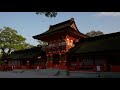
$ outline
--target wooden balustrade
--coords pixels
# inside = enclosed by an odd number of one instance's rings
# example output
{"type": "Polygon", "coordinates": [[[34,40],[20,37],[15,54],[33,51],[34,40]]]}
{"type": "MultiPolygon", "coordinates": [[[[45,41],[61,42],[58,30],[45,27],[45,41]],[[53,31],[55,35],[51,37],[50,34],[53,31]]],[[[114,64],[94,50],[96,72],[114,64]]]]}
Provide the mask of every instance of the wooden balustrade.
{"type": "Polygon", "coordinates": [[[17,69],[37,69],[38,66],[39,68],[40,69],[46,69],[46,66],[44,65],[29,65],[31,66],[23,65],[0,65],[0,71],[3,71],[17,69]]]}

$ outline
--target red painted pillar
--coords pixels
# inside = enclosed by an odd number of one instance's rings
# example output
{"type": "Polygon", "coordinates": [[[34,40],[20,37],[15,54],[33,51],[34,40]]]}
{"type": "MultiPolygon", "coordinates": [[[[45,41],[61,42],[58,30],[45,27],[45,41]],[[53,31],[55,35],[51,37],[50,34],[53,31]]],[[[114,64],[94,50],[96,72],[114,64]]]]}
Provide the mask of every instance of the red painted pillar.
{"type": "Polygon", "coordinates": [[[60,68],[62,69],[66,69],[66,55],[65,54],[61,54],[60,52],[59,56],[60,54],[60,68]],[[64,59],[62,57],[63,55],[64,59]]]}
{"type": "Polygon", "coordinates": [[[71,55],[65,57],[67,57],[67,70],[71,70],[71,62],[72,64],[71,59],[71,55]]]}
{"type": "Polygon", "coordinates": [[[52,54],[48,55],[47,56],[47,60],[46,67],[48,68],[52,68],[53,62],[52,64],[53,59],[52,54]]]}
{"type": "Polygon", "coordinates": [[[79,68],[80,64],[79,57],[77,57],[77,70],[79,70],[80,66],[79,68]]]}
{"type": "Polygon", "coordinates": [[[67,69],[67,64],[66,66],[67,61],[67,57],[65,53],[64,55],[65,57],[64,64],[64,68],[67,69]]]}
{"type": "Polygon", "coordinates": [[[92,71],[96,71],[96,69],[95,58],[93,58],[93,66],[94,70],[92,71]]]}
{"type": "Polygon", "coordinates": [[[46,55],[47,57],[46,64],[46,68],[48,68],[48,55],[46,55]]]}
{"type": "Polygon", "coordinates": [[[50,59],[51,63],[51,69],[53,66],[53,54],[49,55],[51,56],[51,61],[50,59]]]}
{"type": "Polygon", "coordinates": [[[60,69],[62,69],[62,62],[61,53],[59,53],[60,57],[59,66],[60,69]]]}
{"type": "Polygon", "coordinates": [[[105,59],[104,62],[104,71],[107,71],[107,65],[106,67],[107,63],[105,59]]]}

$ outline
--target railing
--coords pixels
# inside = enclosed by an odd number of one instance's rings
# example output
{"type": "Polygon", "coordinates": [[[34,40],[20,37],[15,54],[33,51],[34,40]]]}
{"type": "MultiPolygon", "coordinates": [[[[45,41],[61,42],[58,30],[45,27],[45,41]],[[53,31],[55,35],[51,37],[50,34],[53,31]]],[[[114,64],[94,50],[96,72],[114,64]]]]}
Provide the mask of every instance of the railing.
{"type": "Polygon", "coordinates": [[[0,65],[0,71],[13,70],[12,66],[6,65],[0,65]]]}
{"type": "Polygon", "coordinates": [[[45,69],[47,67],[44,65],[28,65],[30,66],[26,65],[18,65],[20,66],[16,65],[0,65],[0,71],[3,71],[17,69],[45,69]]]}
{"type": "MultiPolygon", "coordinates": [[[[96,65],[85,65],[81,66],[78,64],[72,63],[72,65],[68,66],[64,66],[63,64],[63,66],[56,64],[52,65],[52,68],[66,69],[70,70],[71,71],[77,71],[75,70],[80,71],[95,71],[96,73],[97,69],[96,65]]],[[[0,71],[3,71],[17,69],[46,69],[46,65],[28,65],[30,66],[26,65],[0,65],[0,71]]],[[[120,71],[120,66],[112,66],[112,71],[116,72],[119,71],[120,71]]],[[[106,71],[105,67],[102,65],[100,67],[100,71],[106,71]]]]}

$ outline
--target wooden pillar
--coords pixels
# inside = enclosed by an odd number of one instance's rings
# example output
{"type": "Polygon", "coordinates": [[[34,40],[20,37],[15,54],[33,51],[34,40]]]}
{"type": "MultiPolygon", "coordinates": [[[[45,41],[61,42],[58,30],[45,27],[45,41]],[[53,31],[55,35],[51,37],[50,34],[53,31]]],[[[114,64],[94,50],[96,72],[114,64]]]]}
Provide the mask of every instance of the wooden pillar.
{"type": "Polygon", "coordinates": [[[80,60],[81,58],[80,62],[81,61],[79,65],[80,65],[80,69],[81,68],[83,63],[83,59],[81,55],[80,60]]]}
{"type": "Polygon", "coordinates": [[[96,66],[95,61],[95,57],[93,57],[93,66],[95,72],[96,70],[96,66]]]}
{"type": "Polygon", "coordinates": [[[29,69],[29,60],[27,60],[27,69],[29,69]]]}
{"type": "Polygon", "coordinates": [[[77,56],[77,71],[79,69],[80,61],[79,60],[79,56],[77,56]]]}
{"type": "Polygon", "coordinates": [[[104,71],[107,71],[107,61],[106,60],[108,59],[104,58],[104,71]]]}
{"type": "Polygon", "coordinates": [[[51,63],[51,67],[53,67],[53,54],[49,55],[51,56],[51,61],[50,59],[51,63]]]}
{"type": "Polygon", "coordinates": [[[47,60],[46,67],[48,68],[52,68],[53,62],[52,64],[53,60],[53,56],[52,58],[53,55],[52,54],[48,54],[47,56],[47,60]],[[49,58],[48,59],[48,57],[49,57],[49,58]]]}
{"type": "Polygon", "coordinates": [[[66,54],[64,54],[65,56],[65,60],[64,60],[66,63],[67,59],[66,54]]]}
{"type": "Polygon", "coordinates": [[[72,55],[71,54],[68,58],[70,59],[67,59],[67,70],[70,70],[71,68],[71,59],[72,55]]]}
{"type": "Polygon", "coordinates": [[[64,63],[64,68],[67,69],[67,58],[66,54],[63,55],[65,56],[64,63]]]}
{"type": "Polygon", "coordinates": [[[48,57],[50,56],[46,55],[47,56],[46,67],[47,69],[49,66],[49,62],[48,57]]]}
{"type": "Polygon", "coordinates": [[[59,53],[60,59],[59,63],[61,63],[62,59],[61,57],[61,53],[59,53]]]}
{"type": "Polygon", "coordinates": [[[61,68],[61,53],[59,53],[58,63],[57,68],[61,68]]]}
{"type": "Polygon", "coordinates": [[[60,57],[60,62],[59,66],[61,69],[65,69],[66,67],[66,54],[59,53],[60,57]],[[64,59],[63,61],[62,55],[64,55],[64,59]]]}

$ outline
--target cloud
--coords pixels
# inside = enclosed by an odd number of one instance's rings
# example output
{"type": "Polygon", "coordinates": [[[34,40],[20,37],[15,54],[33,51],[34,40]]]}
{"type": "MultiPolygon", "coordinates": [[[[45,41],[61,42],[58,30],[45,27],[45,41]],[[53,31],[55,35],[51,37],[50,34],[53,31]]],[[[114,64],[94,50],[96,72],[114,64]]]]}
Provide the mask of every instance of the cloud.
{"type": "Polygon", "coordinates": [[[120,16],[120,12],[99,12],[101,13],[97,13],[97,16],[120,16]]]}

